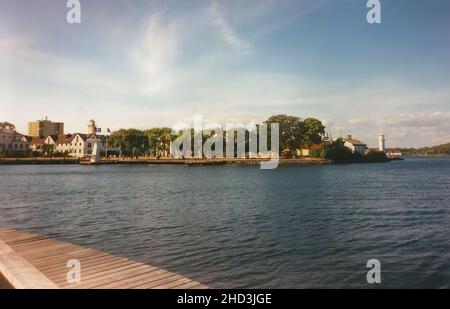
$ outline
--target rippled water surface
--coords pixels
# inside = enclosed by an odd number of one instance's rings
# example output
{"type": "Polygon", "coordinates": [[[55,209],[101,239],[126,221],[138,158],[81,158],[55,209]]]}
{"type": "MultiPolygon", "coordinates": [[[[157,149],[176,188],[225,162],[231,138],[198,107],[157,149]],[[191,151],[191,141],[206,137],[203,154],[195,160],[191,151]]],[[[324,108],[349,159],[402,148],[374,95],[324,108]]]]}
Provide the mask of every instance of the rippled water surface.
{"type": "Polygon", "coordinates": [[[349,287],[366,287],[366,262],[374,257],[382,263],[382,287],[450,287],[450,158],[410,158],[405,161],[382,164],[365,164],[322,166],[287,166],[272,170],[261,170],[255,167],[215,166],[196,167],[174,166],[130,166],[124,165],[91,167],[79,166],[0,166],[0,225],[40,233],[166,268],[181,273],[215,288],[266,288],[349,287]]]}

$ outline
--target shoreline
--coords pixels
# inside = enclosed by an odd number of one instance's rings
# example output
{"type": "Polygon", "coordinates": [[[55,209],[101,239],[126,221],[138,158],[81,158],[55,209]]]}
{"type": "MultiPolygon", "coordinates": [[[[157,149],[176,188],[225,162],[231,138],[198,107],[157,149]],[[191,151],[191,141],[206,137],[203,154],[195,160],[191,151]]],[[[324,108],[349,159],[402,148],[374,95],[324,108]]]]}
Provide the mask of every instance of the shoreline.
{"type": "MultiPolygon", "coordinates": [[[[66,165],[75,164],[87,166],[96,165],[107,165],[130,164],[153,165],[180,165],[191,166],[214,165],[233,165],[248,166],[257,165],[263,162],[269,161],[269,159],[242,159],[234,158],[212,159],[180,159],[164,158],[158,159],[154,158],[124,159],[102,159],[96,163],[92,163],[88,160],[78,159],[50,158],[22,158],[18,159],[14,158],[5,158],[0,160],[0,165],[66,165]]],[[[281,158],[279,161],[279,165],[324,165],[333,164],[332,160],[324,159],[311,158],[291,159],[285,159],[281,158]]]]}

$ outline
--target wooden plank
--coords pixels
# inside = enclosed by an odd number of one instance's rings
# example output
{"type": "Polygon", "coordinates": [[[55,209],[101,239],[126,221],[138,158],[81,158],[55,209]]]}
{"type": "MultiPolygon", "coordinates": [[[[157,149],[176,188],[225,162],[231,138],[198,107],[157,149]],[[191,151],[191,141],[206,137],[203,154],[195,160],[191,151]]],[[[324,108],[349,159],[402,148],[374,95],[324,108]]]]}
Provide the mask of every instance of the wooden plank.
{"type": "Polygon", "coordinates": [[[158,268],[147,266],[149,265],[135,265],[131,264],[132,267],[125,268],[115,272],[108,271],[103,273],[98,276],[91,279],[84,280],[79,288],[95,288],[101,286],[104,288],[103,285],[114,285],[121,286],[121,288],[126,288],[124,285],[125,280],[131,280],[131,278],[141,275],[147,277],[153,272],[158,270],[158,268]]]}
{"type": "Polygon", "coordinates": [[[53,280],[56,284],[64,288],[90,288],[98,286],[99,282],[103,282],[107,280],[112,282],[118,274],[131,269],[141,269],[139,270],[145,269],[146,265],[141,265],[133,261],[129,261],[128,264],[124,264],[124,265],[107,269],[102,269],[100,268],[98,272],[85,276],[82,275],[81,282],[79,285],[70,284],[65,281],[60,279],[59,280],[53,280]]]}
{"type": "Polygon", "coordinates": [[[8,246],[7,244],[0,240],[0,272],[13,287],[17,289],[34,289],[38,288],[47,289],[55,289],[58,287],[41,273],[37,269],[8,246]]]}
{"type": "MultiPolygon", "coordinates": [[[[111,269],[114,269],[129,265],[131,264],[135,266],[141,266],[140,264],[130,260],[126,260],[124,261],[116,261],[110,262],[106,264],[102,264],[86,269],[81,266],[81,280],[85,282],[85,278],[92,277],[97,277],[102,275],[102,271],[107,271],[111,269]]],[[[53,273],[52,275],[56,283],[57,282],[64,281],[65,279],[65,275],[67,270],[57,273],[53,273]]]]}
{"type": "Polygon", "coordinates": [[[69,251],[63,253],[59,253],[57,256],[33,257],[29,257],[28,260],[32,263],[37,266],[42,265],[47,265],[49,261],[53,261],[56,259],[64,259],[68,260],[74,257],[84,258],[87,255],[91,254],[90,250],[85,248],[85,249],[69,251]]]}
{"type": "MultiPolygon", "coordinates": [[[[119,259],[113,256],[107,255],[101,256],[97,255],[93,255],[86,259],[79,259],[81,266],[84,270],[90,269],[92,267],[96,267],[101,264],[114,263],[116,263],[127,260],[125,259],[119,259]]],[[[47,266],[38,268],[44,271],[50,273],[57,269],[61,267],[65,269],[67,268],[67,261],[69,260],[67,260],[63,262],[57,261],[55,261],[51,263],[47,266]]]]}
{"type": "Polygon", "coordinates": [[[149,267],[143,270],[138,273],[132,272],[126,272],[106,281],[100,282],[92,288],[102,288],[100,289],[115,288],[126,289],[131,287],[137,281],[141,280],[145,280],[152,277],[155,273],[162,272],[167,273],[166,271],[149,267]]]}
{"type": "Polygon", "coordinates": [[[0,241],[3,240],[3,250],[0,245],[0,262],[8,269],[19,272],[29,280],[25,282],[12,282],[15,287],[23,287],[28,286],[38,288],[46,287],[79,288],[83,289],[90,288],[117,288],[121,289],[128,288],[177,288],[181,289],[194,288],[208,288],[204,285],[180,275],[156,267],[106,253],[61,241],[51,239],[43,236],[0,227],[0,241]],[[78,259],[81,264],[81,284],[69,284],[65,278],[69,269],[66,264],[69,259],[78,259]],[[11,256],[14,256],[13,262],[11,256]]]}

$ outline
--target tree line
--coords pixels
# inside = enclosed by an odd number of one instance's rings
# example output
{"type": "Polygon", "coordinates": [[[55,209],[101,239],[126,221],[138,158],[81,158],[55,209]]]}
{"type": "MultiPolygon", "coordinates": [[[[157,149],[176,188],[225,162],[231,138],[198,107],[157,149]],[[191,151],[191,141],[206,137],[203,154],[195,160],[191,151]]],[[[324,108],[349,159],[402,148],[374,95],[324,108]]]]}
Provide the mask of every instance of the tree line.
{"type": "MultiPolygon", "coordinates": [[[[143,155],[164,156],[169,155],[171,142],[182,135],[182,130],[173,134],[171,128],[166,127],[143,130],[133,129],[122,129],[112,132],[108,139],[108,147],[120,149],[121,153],[127,155],[143,155]]],[[[291,156],[296,154],[296,150],[302,148],[306,148],[310,149],[313,145],[321,144],[325,131],[325,127],[320,120],[313,118],[302,119],[298,117],[282,114],[270,116],[265,122],[269,128],[271,123],[278,123],[279,127],[279,133],[280,155],[291,156]]],[[[210,134],[203,134],[202,139],[203,143],[221,129],[212,129],[210,134]]],[[[246,151],[248,151],[248,144],[249,142],[247,130],[246,135],[246,151]]],[[[226,134],[223,134],[224,138],[224,152],[226,134]]],[[[193,136],[195,130],[191,129],[193,136]]],[[[268,133],[270,138],[270,129],[268,133]]],[[[268,144],[270,145],[270,139],[268,144]]]]}

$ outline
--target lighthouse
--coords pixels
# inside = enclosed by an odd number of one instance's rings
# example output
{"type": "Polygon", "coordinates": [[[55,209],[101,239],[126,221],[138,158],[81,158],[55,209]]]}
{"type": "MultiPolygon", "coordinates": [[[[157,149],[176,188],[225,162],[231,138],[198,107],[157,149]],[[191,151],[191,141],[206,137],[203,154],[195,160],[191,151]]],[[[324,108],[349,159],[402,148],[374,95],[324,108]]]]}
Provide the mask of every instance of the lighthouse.
{"type": "Polygon", "coordinates": [[[380,151],[384,152],[385,150],[385,137],[383,133],[382,132],[379,136],[378,140],[379,142],[379,151],[380,151]]]}
{"type": "Polygon", "coordinates": [[[88,135],[95,135],[97,131],[96,124],[94,120],[92,119],[91,119],[88,124],[88,135]]]}

